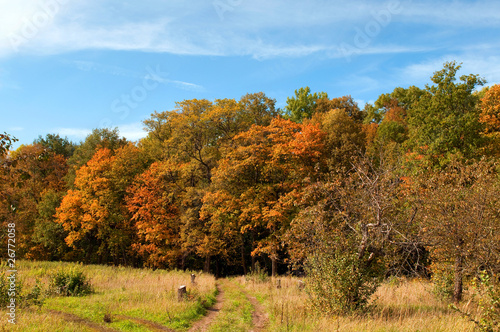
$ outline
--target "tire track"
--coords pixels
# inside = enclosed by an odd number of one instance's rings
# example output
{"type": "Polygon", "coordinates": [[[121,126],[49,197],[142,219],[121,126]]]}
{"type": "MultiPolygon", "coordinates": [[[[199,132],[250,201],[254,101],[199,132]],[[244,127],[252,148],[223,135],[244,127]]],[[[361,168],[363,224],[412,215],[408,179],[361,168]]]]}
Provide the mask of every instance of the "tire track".
{"type": "Polygon", "coordinates": [[[112,317],[116,317],[120,319],[122,319],[131,320],[147,327],[153,331],[163,331],[174,332],[176,331],[165,326],[155,322],[144,319],[133,317],[122,315],[112,315],[112,317]]]}
{"type": "Polygon", "coordinates": [[[80,324],[99,332],[106,332],[117,331],[115,329],[103,326],[97,323],[81,317],[73,314],[54,310],[49,310],[49,314],[50,313],[54,315],[62,317],[64,320],[80,324]]]}
{"type": "Polygon", "coordinates": [[[253,329],[249,332],[258,332],[262,331],[266,328],[269,321],[269,316],[266,312],[265,309],[255,297],[248,294],[246,290],[243,290],[247,298],[254,308],[254,310],[252,314],[252,319],[253,329]]]}
{"type": "Polygon", "coordinates": [[[211,307],[207,309],[207,314],[201,319],[194,323],[188,331],[189,332],[207,331],[209,326],[215,319],[219,313],[222,308],[224,301],[224,291],[219,284],[216,285],[218,292],[215,304],[211,307]]]}

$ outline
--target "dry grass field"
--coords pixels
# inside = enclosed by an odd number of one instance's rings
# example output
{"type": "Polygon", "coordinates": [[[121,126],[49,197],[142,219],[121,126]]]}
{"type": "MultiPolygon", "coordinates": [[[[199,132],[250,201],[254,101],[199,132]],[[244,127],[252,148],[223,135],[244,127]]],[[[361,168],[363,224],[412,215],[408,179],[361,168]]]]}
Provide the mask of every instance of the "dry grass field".
{"type": "MultiPolygon", "coordinates": [[[[31,289],[37,278],[48,286],[49,274],[62,269],[79,268],[90,278],[95,290],[95,294],[79,297],[47,297],[42,307],[17,308],[17,325],[8,324],[5,312],[0,325],[1,331],[231,331],[430,331],[474,331],[474,325],[436,297],[432,291],[432,284],[424,280],[395,279],[382,285],[372,299],[369,311],[365,314],[353,317],[326,317],[315,312],[309,304],[307,292],[299,287],[299,279],[290,277],[280,277],[281,288],[277,288],[277,279],[267,278],[238,277],[215,280],[214,276],[197,272],[196,283],[191,285],[190,272],[138,269],[90,265],[86,267],[71,263],[37,262],[19,262],[19,271],[25,290],[31,289]],[[186,285],[188,290],[187,299],[178,302],[177,290],[180,285],[186,285]],[[200,320],[208,313],[208,319],[200,320]]],[[[464,306],[472,306],[468,301],[464,301],[464,306]]]]}
{"type": "MultiPolygon", "coordinates": [[[[475,325],[448,307],[448,304],[436,298],[432,290],[432,284],[424,280],[398,280],[383,284],[374,295],[369,312],[361,316],[353,317],[324,317],[315,313],[309,304],[307,293],[298,287],[299,281],[295,278],[280,278],[281,289],[276,287],[277,281],[259,282],[242,277],[237,280],[249,294],[255,294],[271,316],[267,331],[381,331],[451,331],[473,331],[475,325]]],[[[467,301],[463,305],[472,306],[467,301]]]]}
{"type": "MultiPolygon", "coordinates": [[[[12,326],[3,319],[0,328],[16,331],[91,331],[96,329],[97,325],[121,331],[149,331],[148,325],[159,324],[174,329],[186,329],[192,322],[201,318],[205,313],[205,306],[210,306],[215,300],[216,290],[215,279],[212,275],[196,273],[196,284],[191,284],[190,272],[167,271],[89,265],[80,267],[89,278],[95,289],[95,294],[79,297],[48,297],[41,308],[20,308],[17,312],[18,318],[16,326],[12,326]],[[177,301],[177,290],[180,285],[187,285],[188,292],[186,301],[177,301]],[[105,315],[110,322],[104,322],[105,315]]],[[[37,278],[47,285],[50,274],[61,269],[68,269],[78,264],[70,263],[35,262],[24,261],[18,264],[18,273],[26,289],[31,288],[37,278]]]]}

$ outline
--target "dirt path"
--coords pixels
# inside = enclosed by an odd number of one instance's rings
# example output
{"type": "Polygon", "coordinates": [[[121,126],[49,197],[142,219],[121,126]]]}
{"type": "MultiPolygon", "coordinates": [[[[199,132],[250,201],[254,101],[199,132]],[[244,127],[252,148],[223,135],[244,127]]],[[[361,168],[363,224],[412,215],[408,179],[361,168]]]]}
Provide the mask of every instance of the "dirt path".
{"type": "MultiPolygon", "coordinates": [[[[76,315],[60,311],[50,310],[49,312],[54,315],[60,316],[67,321],[74,322],[83,325],[99,332],[104,331],[104,332],[111,331],[118,331],[109,327],[103,326],[97,323],[78,316],[76,315]]],[[[113,315],[111,316],[120,319],[130,320],[145,326],[153,331],[160,331],[175,332],[175,330],[170,329],[167,327],[155,322],[139,318],[121,315],[113,315]]]]}
{"type": "Polygon", "coordinates": [[[202,331],[206,331],[210,325],[214,320],[223,306],[224,298],[224,291],[221,286],[217,284],[218,295],[216,296],[216,300],[215,304],[211,307],[207,309],[207,315],[198,321],[194,323],[192,327],[187,331],[189,332],[202,331]]]}
{"type": "Polygon", "coordinates": [[[64,312],[54,310],[50,310],[49,312],[54,315],[62,317],[64,320],[80,324],[99,332],[117,331],[117,330],[103,326],[95,322],[80,317],[76,315],[64,312]]]}
{"type": "Polygon", "coordinates": [[[265,309],[258,301],[255,297],[251,296],[245,291],[245,293],[248,299],[253,306],[254,308],[254,312],[252,313],[252,317],[253,329],[249,332],[257,332],[264,331],[265,327],[266,327],[269,320],[269,316],[268,315],[265,311],[265,309]]]}
{"type": "Polygon", "coordinates": [[[175,330],[173,330],[167,327],[155,322],[139,318],[121,315],[113,315],[113,317],[116,317],[120,319],[124,319],[133,321],[145,326],[153,331],[162,331],[175,332],[175,330]]]}

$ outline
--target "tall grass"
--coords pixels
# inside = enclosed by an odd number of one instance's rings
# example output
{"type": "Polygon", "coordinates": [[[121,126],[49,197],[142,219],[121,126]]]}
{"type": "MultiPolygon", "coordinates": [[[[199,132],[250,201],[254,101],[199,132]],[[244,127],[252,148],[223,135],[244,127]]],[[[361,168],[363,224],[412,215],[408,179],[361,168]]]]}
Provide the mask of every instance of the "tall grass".
{"type": "MultiPolygon", "coordinates": [[[[374,295],[370,298],[369,311],[365,314],[357,316],[327,316],[315,313],[310,304],[308,296],[304,290],[299,289],[299,282],[297,278],[286,277],[281,279],[281,289],[276,288],[276,280],[265,283],[260,283],[242,278],[237,279],[248,292],[254,294],[265,307],[270,315],[269,331],[399,331],[474,331],[474,325],[469,321],[453,310],[448,307],[448,303],[442,301],[435,296],[432,284],[424,280],[414,280],[396,279],[383,283],[374,295]]],[[[467,300],[464,305],[468,305],[467,300]]]]}
{"type": "MultiPolygon", "coordinates": [[[[89,322],[125,331],[135,331],[148,330],[137,321],[141,319],[150,321],[173,328],[186,329],[205,313],[205,307],[211,305],[215,300],[216,291],[215,278],[211,275],[196,272],[196,284],[191,284],[190,272],[141,269],[92,265],[78,266],[88,277],[95,293],[81,297],[47,297],[41,309],[33,308],[17,310],[18,324],[12,326],[3,319],[0,323],[0,330],[5,329],[16,331],[81,331],[90,330],[86,324],[72,322],[53,312],[61,312],[73,315],[89,322]],[[177,288],[182,285],[186,285],[188,290],[187,298],[183,301],[177,301],[177,288]],[[78,328],[68,327],[77,324],[78,328]],[[46,327],[49,321],[50,328],[46,327]]],[[[18,263],[18,273],[27,289],[39,279],[45,286],[49,284],[51,275],[58,271],[74,269],[77,264],[56,262],[35,262],[23,261],[18,263]]]]}

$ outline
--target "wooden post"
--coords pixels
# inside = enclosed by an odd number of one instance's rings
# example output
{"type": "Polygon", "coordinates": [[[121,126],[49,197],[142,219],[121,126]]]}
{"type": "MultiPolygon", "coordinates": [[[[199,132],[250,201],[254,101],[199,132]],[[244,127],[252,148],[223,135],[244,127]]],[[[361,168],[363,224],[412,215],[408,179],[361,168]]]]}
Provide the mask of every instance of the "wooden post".
{"type": "Polygon", "coordinates": [[[281,279],[277,279],[276,282],[277,280],[277,288],[280,289],[281,287],[281,279]]]}
{"type": "Polygon", "coordinates": [[[196,276],[195,274],[191,274],[191,283],[194,284],[195,284],[195,280],[196,276]]]}
{"type": "Polygon", "coordinates": [[[178,292],[178,301],[183,301],[183,300],[187,293],[187,289],[185,285],[183,285],[179,287],[178,292]]]}

